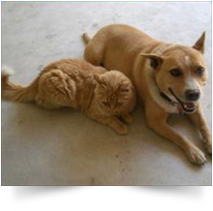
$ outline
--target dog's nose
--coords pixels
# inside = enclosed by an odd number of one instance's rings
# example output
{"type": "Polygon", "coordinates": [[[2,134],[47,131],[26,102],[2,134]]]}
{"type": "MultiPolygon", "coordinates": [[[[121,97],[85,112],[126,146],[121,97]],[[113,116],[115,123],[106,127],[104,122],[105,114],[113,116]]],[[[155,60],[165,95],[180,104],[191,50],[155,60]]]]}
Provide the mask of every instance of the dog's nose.
{"type": "Polygon", "coordinates": [[[200,95],[200,91],[196,89],[196,90],[187,89],[185,92],[186,98],[187,100],[191,101],[195,101],[199,99],[200,95]]]}

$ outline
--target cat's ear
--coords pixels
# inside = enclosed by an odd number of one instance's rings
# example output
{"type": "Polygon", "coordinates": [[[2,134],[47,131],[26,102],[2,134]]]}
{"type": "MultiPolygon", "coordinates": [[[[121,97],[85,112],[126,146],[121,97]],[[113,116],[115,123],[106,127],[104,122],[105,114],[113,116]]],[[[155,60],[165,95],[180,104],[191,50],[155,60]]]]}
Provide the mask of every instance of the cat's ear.
{"type": "Polygon", "coordinates": [[[98,75],[94,75],[95,80],[99,83],[97,84],[100,84],[102,86],[106,86],[106,85],[105,81],[104,81],[102,76],[98,75]]]}
{"type": "Polygon", "coordinates": [[[128,82],[130,81],[125,80],[127,81],[123,81],[118,87],[119,91],[126,92],[128,92],[130,83],[128,82]]]}
{"type": "Polygon", "coordinates": [[[157,69],[163,62],[164,58],[162,56],[155,54],[149,54],[144,53],[140,54],[140,55],[146,58],[150,59],[150,65],[153,69],[157,69]]]}
{"type": "Polygon", "coordinates": [[[101,81],[101,77],[98,75],[94,75],[95,80],[99,83],[103,82],[101,81]]]}

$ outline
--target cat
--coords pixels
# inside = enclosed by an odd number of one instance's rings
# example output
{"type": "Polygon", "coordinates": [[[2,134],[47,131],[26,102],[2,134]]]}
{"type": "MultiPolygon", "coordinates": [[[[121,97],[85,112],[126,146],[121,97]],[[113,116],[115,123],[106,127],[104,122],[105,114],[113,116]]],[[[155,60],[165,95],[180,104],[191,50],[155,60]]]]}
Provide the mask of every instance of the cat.
{"type": "Polygon", "coordinates": [[[100,66],[94,66],[88,62],[74,59],[64,59],[53,63],[52,63],[45,67],[38,76],[29,86],[25,87],[24,86],[15,84],[9,81],[10,74],[8,69],[2,70],[1,78],[2,86],[2,99],[19,102],[28,102],[33,101],[38,105],[46,109],[56,109],[64,107],[70,107],[75,109],[79,109],[89,117],[98,122],[110,127],[120,134],[128,134],[128,127],[125,125],[132,123],[132,117],[130,114],[133,110],[136,104],[136,98],[135,89],[129,79],[121,72],[114,70],[108,71],[104,68],[100,66]]]}

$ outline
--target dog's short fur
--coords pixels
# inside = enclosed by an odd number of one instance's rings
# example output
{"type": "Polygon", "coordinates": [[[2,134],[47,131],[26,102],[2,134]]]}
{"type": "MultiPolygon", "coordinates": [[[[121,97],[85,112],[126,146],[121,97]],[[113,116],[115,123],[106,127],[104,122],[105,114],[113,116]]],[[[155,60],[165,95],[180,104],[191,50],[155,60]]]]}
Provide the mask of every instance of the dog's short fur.
{"type": "Polygon", "coordinates": [[[87,44],[84,53],[85,59],[95,65],[102,65],[108,69],[118,69],[131,79],[135,86],[140,101],[145,106],[146,120],[149,126],[158,133],[170,140],[183,149],[186,153],[190,161],[195,164],[200,165],[204,164],[206,160],[204,153],[185,137],[173,130],[167,123],[168,115],[174,113],[185,113],[199,129],[201,133],[208,152],[212,153],[212,146],[211,135],[201,110],[199,99],[202,92],[202,88],[205,84],[207,79],[206,66],[203,55],[204,49],[205,33],[203,33],[199,40],[195,43],[193,47],[189,47],[177,44],[171,44],[158,41],[150,37],[141,31],[129,26],[116,24],[107,26],[101,29],[92,39],[86,34],[82,35],[87,44]]]}
{"type": "Polygon", "coordinates": [[[39,75],[30,85],[26,87],[12,83],[9,80],[10,73],[8,72],[8,68],[2,72],[1,78],[2,86],[2,98],[12,101],[22,102],[35,101],[38,105],[48,109],[55,109],[63,107],[79,108],[87,115],[98,122],[109,126],[120,134],[128,134],[128,127],[123,123],[130,124],[132,120],[130,113],[133,109],[136,103],[135,90],[131,82],[123,73],[113,70],[108,72],[105,68],[94,66],[85,61],[70,59],[66,59],[55,62],[45,67],[39,75]]]}

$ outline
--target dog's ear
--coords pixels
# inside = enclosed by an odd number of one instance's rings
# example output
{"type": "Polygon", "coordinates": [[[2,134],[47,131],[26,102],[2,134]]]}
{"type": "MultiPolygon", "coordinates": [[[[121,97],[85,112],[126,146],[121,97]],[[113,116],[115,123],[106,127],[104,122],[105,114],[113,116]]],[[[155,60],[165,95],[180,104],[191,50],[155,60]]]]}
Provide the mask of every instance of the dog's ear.
{"type": "Polygon", "coordinates": [[[202,53],[204,53],[205,43],[204,45],[205,41],[205,34],[207,33],[203,32],[201,36],[194,45],[193,48],[201,52],[202,53]]]}
{"type": "Polygon", "coordinates": [[[163,62],[163,57],[155,54],[149,54],[143,53],[140,55],[146,58],[150,59],[150,66],[154,69],[158,68],[163,62]]]}

